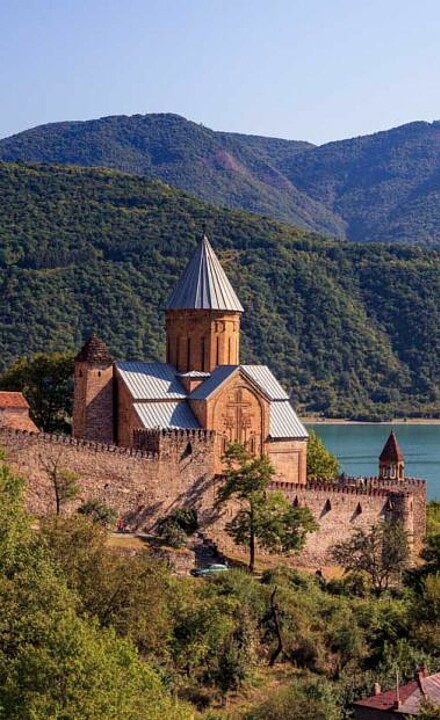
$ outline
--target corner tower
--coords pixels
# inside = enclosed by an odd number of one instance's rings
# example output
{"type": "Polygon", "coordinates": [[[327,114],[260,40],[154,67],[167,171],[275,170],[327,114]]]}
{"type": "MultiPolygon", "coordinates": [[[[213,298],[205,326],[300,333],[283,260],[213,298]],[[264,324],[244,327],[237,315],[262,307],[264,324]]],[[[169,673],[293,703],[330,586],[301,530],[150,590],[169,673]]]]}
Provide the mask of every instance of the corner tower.
{"type": "Polygon", "coordinates": [[[75,359],[74,370],[74,392],[72,434],[76,438],[81,438],[97,442],[114,443],[113,359],[105,343],[93,333],[87,341],[75,359]]]}
{"type": "Polygon", "coordinates": [[[402,481],[404,480],[404,457],[394,432],[392,430],[379,458],[379,479],[388,479],[402,481]]]}
{"type": "Polygon", "coordinates": [[[219,365],[239,365],[239,346],[240,318],[243,308],[205,234],[202,239],[179,281],[168,303],[166,313],[167,353],[167,361],[183,373],[194,371],[210,373],[219,365]]]}

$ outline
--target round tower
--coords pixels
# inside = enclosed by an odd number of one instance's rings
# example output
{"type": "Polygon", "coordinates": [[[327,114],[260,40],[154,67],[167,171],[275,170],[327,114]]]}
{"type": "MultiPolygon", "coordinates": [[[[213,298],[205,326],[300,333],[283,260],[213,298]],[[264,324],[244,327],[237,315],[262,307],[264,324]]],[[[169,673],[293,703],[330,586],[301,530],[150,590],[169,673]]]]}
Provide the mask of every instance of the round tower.
{"type": "Polygon", "coordinates": [[[405,464],[403,454],[401,450],[394,431],[391,432],[379,458],[379,479],[383,479],[400,481],[404,481],[404,468],[405,464]]]}
{"type": "Polygon", "coordinates": [[[219,365],[239,365],[239,353],[240,318],[243,308],[207,238],[204,234],[200,243],[185,270],[167,305],[166,318],[167,348],[167,361],[176,367],[181,373],[194,372],[210,373],[219,365]]]}
{"type": "Polygon", "coordinates": [[[75,359],[74,368],[74,394],[72,428],[72,433],[75,438],[111,444],[114,442],[114,400],[113,377],[113,359],[105,343],[93,333],[87,341],[75,359]]]}

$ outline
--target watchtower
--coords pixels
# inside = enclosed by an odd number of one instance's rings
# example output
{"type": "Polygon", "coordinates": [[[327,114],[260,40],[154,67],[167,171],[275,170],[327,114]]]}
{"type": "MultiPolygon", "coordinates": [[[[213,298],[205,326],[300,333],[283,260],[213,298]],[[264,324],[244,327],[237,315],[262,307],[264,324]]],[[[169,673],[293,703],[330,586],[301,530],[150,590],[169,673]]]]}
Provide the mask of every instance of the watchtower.
{"type": "Polygon", "coordinates": [[[379,479],[386,479],[404,481],[404,468],[405,464],[403,454],[401,450],[394,431],[391,432],[379,458],[379,479]]]}
{"type": "Polygon", "coordinates": [[[72,433],[75,438],[83,438],[88,440],[110,444],[114,442],[114,399],[113,376],[113,359],[105,343],[93,333],[87,341],[75,359],[74,374],[74,393],[72,433]]]}

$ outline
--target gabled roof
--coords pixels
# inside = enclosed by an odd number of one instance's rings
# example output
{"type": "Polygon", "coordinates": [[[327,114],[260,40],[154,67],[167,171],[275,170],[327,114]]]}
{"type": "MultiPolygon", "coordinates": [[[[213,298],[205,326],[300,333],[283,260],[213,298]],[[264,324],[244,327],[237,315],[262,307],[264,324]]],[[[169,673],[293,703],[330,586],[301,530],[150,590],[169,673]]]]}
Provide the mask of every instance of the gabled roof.
{"type": "Polygon", "coordinates": [[[263,365],[220,365],[215,368],[208,379],[195,389],[191,395],[191,399],[206,399],[237,371],[241,371],[253,384],[257,386],[266,397],[270,400],[288,400],[289,396],[276,379],[268,367],[263,365]]]}
{"type": "Polygon", "coordinates": [[[418,716],[420,709],[420,704],[424,698],[428,699],[436,705],[440,705],[440,673],[425,677],[421,671],[417,679],[399,687],[399,706],[396,710],[397,694],[397,690],[393,689],[389,691],[377,694],[365,699],[356,701],[353,705],[380,711],[384,712],[384,719],[389,714],[394,716],[394,713],[404,716],[418,716]]]}
{"type": "Polygon", "coordinates": [[[399,462],[404,460],[404,457],[399,445],[394,431],[391,431],[385,445],[379,458],[380,462],[399,462]]]}
{"type": "Polygon", "coordinates": [[[186,401],[174,402],[166,402],[138,403],[133,404],[135,409],[144,429],[197,429],[201,427],[193,414],[186,401]]]}
{"type": "Polygon", "coordinates": [[[87,362],[91,364],[95,363],[100,364],[113,364],[113,358],[109,351],[105,342],[93,333],[88,339],[74,360],[80,362],[87,362]]]}
{"type": "Polygon", "coordinates": [[[211,374],[211,376],[200,385],[191,393],[190,398],[196,400],[202,400],[206,399],[224,383],[228,379],[237,372],[240,366],[236,365],[220,365],[215,368],[211,374]]]}
{"type": "MultiPolygon", "coordinates": [[[[354,705],[369,708],[386,712],[393,710],[397,699],[397,694],[396,689],[392,689],[392,690],[378,694],[362,700],[355,701],[354,705]]],[[[414,693],[418,690],[418,685],[417,681],[412,681],[404,685],[399,688],[399,699],[402,704],[414,693]]]]}
{"type": "Polygon", "coordinates": [[[9,391],[0,391],[0,409],[28,409],[29,405],[21,392],[9,391]]]}
{"type": "Polygon", "coordinates": [[[289,396],[280,384],[268,367],[264,365],[240,365],[240,367],[243,371],[264,393],[271,400],[289,400],[289,396]]]}
{"type": "Polygon", "coordinates": [[[127,387],[134,401],[186,399],[187,394],[177,377],[175,368],[169,364],[157,362],[148,363],[140,362],[116,362],[116,368],[118,373],[127,387]]]}
{"type": "Polygon", "coordinates": [[[269,434],[272,439],[307,438],[309,433],[299,419],[296,413],[288,400],[282,401],[272,401],[270,404],[270,425],[269,434]]]}
{"type": "Polygon", "coordinates": [[[272,439],[303,438],[309,437],[307,431],[300,421],[289,401],[289,397],[267,366],[251,365],[224,365],[216,367],[209,379],[202,383],[190,394],[189,398],[195,400],[206,400],[237,372],[240,371],[255,384],[268,399],[270,404],[270,423],[269,434],[272,439]]]}
{"type": "Polygon", "coordinates": [[[217,257],[212,248],[206,235],[204,235],[180,279],[167,305],[167,310],[182,309],[196,309],[221,310],[243,312],[243,308],[228,279],[217,257]]]}

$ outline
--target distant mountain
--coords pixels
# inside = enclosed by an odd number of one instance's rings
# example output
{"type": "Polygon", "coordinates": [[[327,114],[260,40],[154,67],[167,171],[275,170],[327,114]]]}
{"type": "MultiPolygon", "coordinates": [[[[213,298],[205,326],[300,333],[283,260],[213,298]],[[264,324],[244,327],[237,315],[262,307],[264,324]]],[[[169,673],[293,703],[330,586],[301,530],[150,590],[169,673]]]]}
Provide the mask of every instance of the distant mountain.
{"type": "Polygon", "coordinates": [[[173,114],[118,116],[83,122],[63,122],[41,126],[0,141],[0,161],[30,161],[87,166],[102,166],[161,180],[217,205],[244,209],[273,217],[307,229],[338,236],[343,232],[340,220],[319,203],[298,190],[287,178],[278,171],[276,165],[298,152],[314,147],[307,143],[216,132],[173,114]]]}
{"type": "Polygon", "coordinates": [[[0,370],[15,357],[39,351],[77,350],[87,333],[94,329],[106,340],[117,358],[164,357],[164,303],[194,248],[204,224],[245,309],[243,318],[242,361],[268,363],[292,394],[295,404],[304,410],[372,419],[398,413],[440,415],[440,251],[404,246],[367,245],[330,240],[242,211],[215,208],[167,185],[115,171],[56,166],[0,163],[0,370]]]}
{"type": "Polygon", "coordinates": [[[173,114],[118,116],[83,122],[63,122],[41,126],[0,141],[0,161],[31,161],[88,166],[102,166],[161,180],[219,206],[249,210],[313,231],[336,237],[359,241],[408,242],[434,246],[440,244],[440,123],[416,122],[384,132],[316,147],[308,143],[214,131],[173,114]]]}
{"type": "Polygon", "coordinates": [[[323,145],[310,152],[282,159],[278,168],[299,189],[344,220],[347,238],[357,241],[413,242],[427,245],[440,243],[440,121],[431,123],[417,122],[372,135],[323,145]]]}

